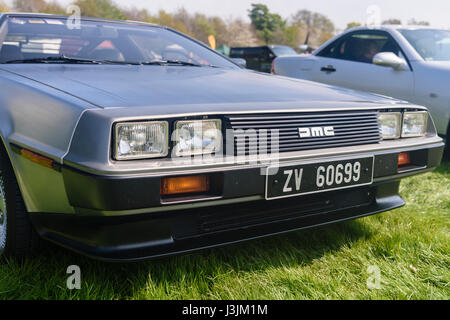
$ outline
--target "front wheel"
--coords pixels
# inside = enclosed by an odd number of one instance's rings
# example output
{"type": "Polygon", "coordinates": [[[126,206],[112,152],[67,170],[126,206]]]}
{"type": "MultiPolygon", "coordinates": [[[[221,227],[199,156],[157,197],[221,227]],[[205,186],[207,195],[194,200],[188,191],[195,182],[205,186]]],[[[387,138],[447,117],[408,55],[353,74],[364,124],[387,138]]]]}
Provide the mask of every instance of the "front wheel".
{"type": "Polygon", "coordinates": [[[18,258],[22,258],[28,256],[38,247],[39,241],[39,237],[32,226],[12,168],[5,150],[0,145],[0,256],[18,258]]]}
{"type": "Polygon", "coordinates": [[[4,252],[6,247],[7,231],[7,212],[4,184],[2,177],[0,172],[0,257],[4,252]]]}

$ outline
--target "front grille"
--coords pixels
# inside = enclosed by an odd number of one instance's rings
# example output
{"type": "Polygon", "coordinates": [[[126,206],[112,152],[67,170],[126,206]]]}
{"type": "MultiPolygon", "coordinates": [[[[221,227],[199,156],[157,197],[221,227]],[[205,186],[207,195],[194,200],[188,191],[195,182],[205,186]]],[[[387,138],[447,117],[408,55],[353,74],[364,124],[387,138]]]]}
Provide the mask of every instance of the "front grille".
{"type": "Polygon", "coordinates": [[[381,135],[377,111],[354,111],[342,112],[281,114],[267,115],[243,115],[226,117],[227,127],[232,129],[234,142],[234,155],[265,153],[272,153],[272,130],[278,131],[279,139],[279,152],[285,152],[326,148],[346,146],[353,146],[367,144],[375,144],[381,142],[381,135]],[[334,127],[334,136],[315,136],[300,138],[299,128],[324,128],[330,126],[334,127]]]}

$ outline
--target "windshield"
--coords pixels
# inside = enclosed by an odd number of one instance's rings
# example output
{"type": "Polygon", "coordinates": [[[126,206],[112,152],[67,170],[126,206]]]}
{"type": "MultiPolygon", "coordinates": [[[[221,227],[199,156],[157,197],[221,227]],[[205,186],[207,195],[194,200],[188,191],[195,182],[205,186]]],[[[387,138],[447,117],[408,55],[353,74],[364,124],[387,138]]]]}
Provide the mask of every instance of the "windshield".
{"type": "Polygon", "coordinates": [[[161,66],[164,61],[174,64],[196,66],[212,66],[230,68],[240,68],[219,55],[184,36],[170,30],[155,26],[82,20],[79,27],[69,24],[67,19],[59,18],[47,18],[9,17],[0,28],[0,63],[22,63],[26,62],[39,63],[83,63],[103,61],[122,63],[140,63],[159,62],[150,65],[161,66]]]}
{"type": "Polygon", "coordinates": [[[448,30],[423,29],[419,30],[408,30],[404,29],[399,31],[408,41],[415,49],[422,58],[426,61],[450,61],[450,31],[448,30]]]}
{"type": "Polygon", "coordinates": [[[274,46],[270,48],[272,49],[272,50],[278,57],[280,56],[293,55],[297,55],[297,52],[293,49],[291,47],[283,46],[274,46]]]}

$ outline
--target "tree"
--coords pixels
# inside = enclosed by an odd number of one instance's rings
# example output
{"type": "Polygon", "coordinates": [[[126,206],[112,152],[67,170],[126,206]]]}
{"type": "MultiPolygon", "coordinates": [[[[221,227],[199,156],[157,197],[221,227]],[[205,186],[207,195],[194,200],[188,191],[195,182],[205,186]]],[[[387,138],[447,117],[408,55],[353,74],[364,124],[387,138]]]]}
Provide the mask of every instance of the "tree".
{"type": "Polygon", "coordinates": [[[249,16],[253,25],[257,31],[258,35],[263,39],[266,44],[270,43],[273,37],[273,33],[278,29],[284,29],[286,23],[281,17],[280,15],[276,14],[270,13],[268,7],[263,4],[252,4],[252,8],[249,12],[249,16]]]}
{"type": "Polygon", "coordinates": [[[9,8],[5,3],[0,1],[0,12],[8,12],[9,10],[9,8]]]}
{"type": "Polygon", "coordinates": [[[251,46],[255,46],[261,44],[256,34],[256,31],[253,25],[249,24],[238,18],[239,19],[230,19],[226,22],[227,26],[227,32],[223,39],[224,43],[231,47],[251,46]]]}
{"type": "Polygon", "coordinates": [[[14,9],[21,12],[41,12],[41,11],[46,5],[46,4],[45,0],[14,0],[13,5],[14,9]]]}
{"type": "Polygon", "coordinates": [[[80,7],[82,16],[85,16],[102,18],[109,19],[121,19],[123,20],[127,18],[124,13],[110,0],[77,0],[74,4],[80,7]]]}
{"type": "Polygon", "coordinates": [[[346,30],[357,27],[361,26],[361,23],[355,22],[351,22],[347,24],[346,30]]]}
{"type": "Polygon", "coordinates": [[[196,13],[194,16],[193,32],[196,36],[197,39],[205,43],[208,43],[208,36],[211,35],[216,36],[216,33],[213,26],[205,15],[196,13]]]}
{"type": "Polygon", "coordinates": [[[307,35],[309,35],[309,44],[313,46],[319,46],[324,42],[330,39],[334,35],[335,27],[332,21],[327,17],[319,13],[308,11],[310,10],[300,10],[291,17],[292,25],[295,25],[305,30],[307,35]]]}
{"type": "MultiPolygon", "coordinates": [[[[167,26],[186,34],[191,35],[192,35],[192,33],[185,24],[177,15],[178,14],[171,14],[161,9],[151,22],[162,25],[167,26]]],[[[188,21],[191,17],[187,17],[188,21]]]]}
{"type": "Polygon", "coordinates": [[[408,25],[415,25],[426,26],[430,26],[430,23],[426,21],[419,21],[413,18],[408,21],[408,25]]]}
{"type": "Polygon", "coordinates": [[[224,21],[219,17],[212,17],[208,19],[208,20],[214,30],[214,34],[216,39],[217,47],[218,47],[224,44],[227,44],[226,40],[226,36],[228,32],[228,27],[224,21]]]}
{"type": "Polygon", "coordinates": [[[145,9],[140,10],[134,7],[133,8],[127,9],[123,8],[121,9],[127,20],[138,21],[149,22],[153,22],[154,18],[150,15],[148,11],[145,9]]]}
{"type": "Polygon", "coordinates": [[[402,21],[398,19],[392,18],[387,20],[386,20],[381,23],[384,25],[401,25],[402,23],[402,21]]]}
{"type": "Polygon", "coordinates": [[[45,5],[40,9],[40,13],[41,12],[52,14],[58,14],[62,15],[67,14],[66,10],[55,1],[51,1],[53,2],[45,3],[45,5]]]}

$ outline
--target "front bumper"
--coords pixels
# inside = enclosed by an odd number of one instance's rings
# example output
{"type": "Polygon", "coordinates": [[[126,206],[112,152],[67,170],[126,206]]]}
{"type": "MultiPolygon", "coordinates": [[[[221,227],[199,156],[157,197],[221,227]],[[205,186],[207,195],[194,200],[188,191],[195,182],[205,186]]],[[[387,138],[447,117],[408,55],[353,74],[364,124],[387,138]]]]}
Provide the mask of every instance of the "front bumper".
{"type": "Polygon", "coordinates": [[[116,217],[81,217],[74,215],[50,214],[31,214],[32,220],[40,235],[63,246],[94,258],[110,261],[133,261],[161,257],[253,239],[367,216],[400,207],[405,203],[398,194],[399,181],[385,183],[378,183],[371,186],[304,197],[272,201],[262,200],[244,204],[236,204],[196,209],[188,209],[165,213],[155,213],[116,217]]]}
{"type": "MultiPolygon", "coordinates": [[[[441,161],[443,150],[443,143],[400,150],[375,152],[374,181],[371,185],[271,201],[264,200],[265,176],[260,174],[260,168],[249,168],[210,172],[216,188],[209,194],[198,197],[165,199],[160,196],[161,176],[98,176],[69,167],[62,168],[66,192],[71,205],[76,208],[76,214],[32,213],[30,218],[41,236],[78,252],[100,259],[111,261],[131,261],[159,257],[227,244],[371,215],[403,206],[404,202],[398,194],[399,180],[403,177],[433,170],[441,161]],[[403,151],[410,151],[413,162],[412,166],[398,169],[398,154],[403,151]]],[[[362,155],[355,153],[355,158],[362,155]]]]}

